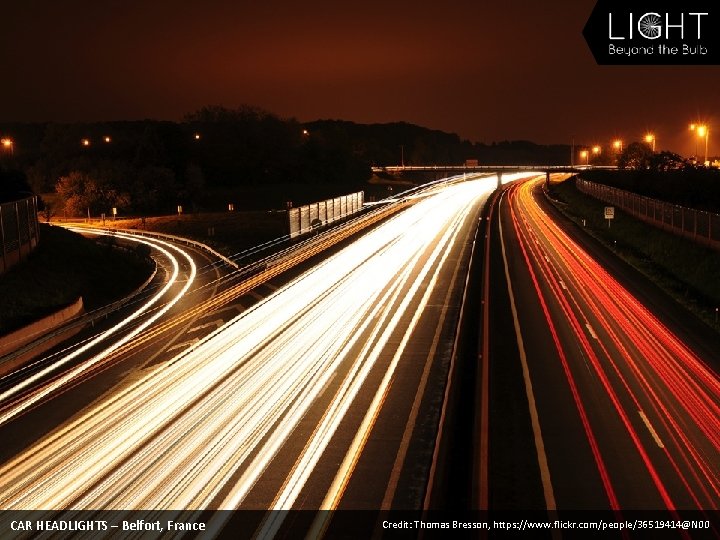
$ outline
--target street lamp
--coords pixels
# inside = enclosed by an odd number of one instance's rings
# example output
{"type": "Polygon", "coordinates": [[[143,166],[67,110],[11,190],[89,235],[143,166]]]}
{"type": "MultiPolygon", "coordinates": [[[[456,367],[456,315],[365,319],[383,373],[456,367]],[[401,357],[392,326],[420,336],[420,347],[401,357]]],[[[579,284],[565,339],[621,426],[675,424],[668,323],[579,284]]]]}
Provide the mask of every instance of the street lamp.
{"type": "Polygon", "coordinates": [[[90,140],[86,138],[85,138],[81,140],[81,145],[85,147],[89,147],[90,145],[90,140]]]}
{"type": "Polygon", "coordinates": [[[586,162],[586,165],[589,165],[589,153],[587,150],[583,150],[580,152],[580,156],[582,160],[584,158],[586,162]]]}
{"type": "Polygon", "coordinates": [[[103,140],[104,140],[105,143],[110,143],[111,141],[111,137],[109,136],[104,136],[103,140]]]}
{"type": "Polygon", "coordinates": [[[654,134],[650,133],[647,133],[645,137],[645,142],[652,145],[652,152],[655,153],[656,138],[654,134]]]}
{"type": "Polygon", "coordinates": [[[708,150],[709,128],[705,125],[699,125],[697,128],[697,133],[700,138],[705,137],[705,145],[704,164],[708,164],[708,150]]]}
{"type": "MultiPolygon", "coordinates": [[[[692,122],[689,126],[689,130],[694,133],[696,133],[698,125],[692,122]]],[[[697,138],[695,138],[695,145],[694,158],[696,162],[697,160],[697,155],[698,151],[697,144],[697,138]]]]}
{"type": "Polygon", "coordinates": [[[616,152],[621,153],[623,150],[623,141],[619,139],[617,139],[613,141],[613,148],[614,148],[616,152]]]}
{"type": "Polygon", "coordinates": [[[593,154],[597,156],[598,155],[601,153],[601,147],[597,145],[595,146],[593,146],[592,149],[593,154]]]}
{"type": "Polygon", "coordinates": [[[11,153],[11,155],[14,155],[14,141],[10,138],[4,138],[0,140],[0,143],[6,150],[9,149],[11,153]]]}
{"type": "Polygon", "coordinates": [[[199,133],[195,133],[194,135],[194,139],[196,140],[200,140],[201,136],[199,133]]]}

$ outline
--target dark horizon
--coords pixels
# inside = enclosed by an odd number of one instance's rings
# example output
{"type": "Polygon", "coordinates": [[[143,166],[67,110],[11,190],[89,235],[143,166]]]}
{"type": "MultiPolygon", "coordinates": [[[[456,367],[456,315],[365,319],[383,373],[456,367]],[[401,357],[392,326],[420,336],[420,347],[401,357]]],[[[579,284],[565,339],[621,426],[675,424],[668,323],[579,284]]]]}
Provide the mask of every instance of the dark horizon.
{"type": "MultiPolygon", "coordinates": [[[[0,88],[0,122],[88,122],[150,119],[179,121],[184,114],[215,104],[231,108],[247,103],[304,123],[319,119],[340,119],[366,124],[401,121],[456,134],[475,143],[525,139],[540,144],[608,144],[612,139],[639,140],[647,130],[656,133],[658,150],[669,149],[688,156],[696,145],[688,126],[691,122],[706,122],[714,133],[720,101],[716,90],[720,77],[716,66],[598,67],[581,33],[596,0],[554,0],[551,4],[531,5],[517,0],[498,4],[460,0],[438,6],[420,6],[404,0],[387,5],[374,0],[353,7],[321,0],[299,5],[245,5],[219,0],[196,4],[160,1],[150,4],[134,1],[97,4],[84,0],[72,0],[61,5],[46,0],[9,4],[2,9],[7,29],[0,37],[0,69],[10,83],[0,88]]],[[[710,154],[717,155],[717,138],[709,136],[710,154]]]]}

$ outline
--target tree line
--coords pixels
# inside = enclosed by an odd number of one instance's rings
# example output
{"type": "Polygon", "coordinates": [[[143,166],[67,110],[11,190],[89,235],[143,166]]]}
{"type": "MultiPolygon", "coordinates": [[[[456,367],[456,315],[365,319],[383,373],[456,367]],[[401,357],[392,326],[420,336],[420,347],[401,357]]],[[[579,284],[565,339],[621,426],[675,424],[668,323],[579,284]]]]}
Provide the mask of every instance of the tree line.
{"type": "Polygon", "coordinates": [[[347,190],[362,189],[371,175],[371,165],[460,164],[467,159],[477,159],[483,163],[563,164],[568,162],[569,148],[563,145],[543,146],[524,141],[494,143],[486,145],[463,140],[457,135],[401,122],[365,125],[335,120],[321,120],[304,124],[293,118],[283,118],[257,107],[244,105],[234,109],[217,106],[207,106],[187,115],[179,122],[153,120],[80,123],[0,124],[0,133],[13,134],[13,153],[0,156],[4,167],[22,171],[33,191],[39,194],[56,192],[64,202],[66,213],[77,215],[107,213],[114,207],[123,213],[169,213],[181,204],[190,210],[203,208],[209,191],[245,187],[295,184],[332,184],[347,190]]]}

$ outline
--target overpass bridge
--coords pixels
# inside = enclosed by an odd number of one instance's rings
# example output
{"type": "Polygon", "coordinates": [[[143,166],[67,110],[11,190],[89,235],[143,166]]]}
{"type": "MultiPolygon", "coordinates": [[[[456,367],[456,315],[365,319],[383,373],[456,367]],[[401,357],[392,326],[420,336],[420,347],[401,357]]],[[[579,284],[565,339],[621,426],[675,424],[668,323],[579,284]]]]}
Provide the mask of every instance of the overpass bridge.
{"type": "Polygon", "coordinates": [[[594,168],[608,168],[606,167],[562,165],[423,165],[419,166],[399,165],[393,166],[373,166],[371,170],[375,173],[428,172],[480,173],[483,172],[494,173],[511,172],[544,172],[575,173],[594,168]]]}
{"type": "Polygon", "coordinates": [[[372,166],[372,173],[379,173],[399,174],[405,172],[422,172],[442,174],[482,173],[497,174],[498,178],[498,186],[500,186],[503,173],[531,172],[544,173],[548,182],[552,173],[569,173],[576,174],[586,170],[595,169],[614,169],[618,167],[611,166],[569,165],[477,165],[416,165],[372,166]]]}

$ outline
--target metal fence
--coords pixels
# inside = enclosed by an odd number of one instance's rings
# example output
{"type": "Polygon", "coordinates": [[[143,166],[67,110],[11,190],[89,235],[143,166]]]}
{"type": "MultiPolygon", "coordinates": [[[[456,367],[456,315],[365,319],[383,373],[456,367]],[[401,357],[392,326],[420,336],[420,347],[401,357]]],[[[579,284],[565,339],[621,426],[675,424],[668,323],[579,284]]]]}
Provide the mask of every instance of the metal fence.
{"type": "Polygon", "coordinates": [[[26,257],[37,245],[39,238],[39,230],[37,212],[37,198],[33,196],[22,200],[0,204],[0,250],[2,257],[0,264],[0,273],[4,273],[12,266],[26,257]]]}
{"type": "Polygon", "coordinates": [[[288,212],[289,227],[290,237],[295,237],[308,232],[323,225],[331,223],[354,213],[362,209],[364,198],[364,192],[357,192],[351,194],[291,209],[288,212]]]}
{"type": "Polygon", "coordinates": [[[627,213],[655,226],[720,251],[720,215],[653,199],[623,190],[608,186],[591,182],[578,178],[577,185],[579,190],[595,198],[618,207],[627,213]]]}

